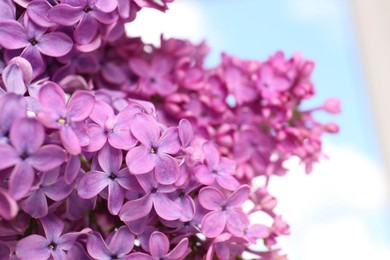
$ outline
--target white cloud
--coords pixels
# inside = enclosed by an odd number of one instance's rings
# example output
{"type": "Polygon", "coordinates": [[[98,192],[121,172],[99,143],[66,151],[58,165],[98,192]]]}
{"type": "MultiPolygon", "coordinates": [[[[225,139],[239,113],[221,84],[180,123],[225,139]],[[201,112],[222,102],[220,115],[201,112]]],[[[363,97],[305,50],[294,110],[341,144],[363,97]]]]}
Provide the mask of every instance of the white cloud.
{"type": "Polygon", "coordinates": [[[298,18],[303,20],[318,21],[322,21],[334,17],[338,16],[340,11],[340,1],[334,0],[288,0],[286,4],[292,14],[298,18]]]}

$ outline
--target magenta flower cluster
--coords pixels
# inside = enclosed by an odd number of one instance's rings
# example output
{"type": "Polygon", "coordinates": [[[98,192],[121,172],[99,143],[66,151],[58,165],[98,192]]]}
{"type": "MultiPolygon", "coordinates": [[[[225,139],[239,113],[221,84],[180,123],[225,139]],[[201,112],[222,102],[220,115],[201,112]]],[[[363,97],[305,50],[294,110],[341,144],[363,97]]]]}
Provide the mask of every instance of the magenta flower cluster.
{"type": "Polygon", "coordinates": [[[140,259],[241,259],[245,251],[260,259],[286,259],[277,246],[277,237],[289,234],[289,226],[275,210],[277,200],[266,190],[271,177],[284,175],[288,171],[283,164],[292,157],[298,157],[309,172],[322,156],[321,139],[324,133],[337,133],[339,129],[335,123],[322,123],[314,119],[313,113],[320,110],[333,114],[341,112],[338,99],[329,99],[322,106],[303,110],[302,103],[316,94],[310,76],[315,64],[297,55],[287,59],[280,51],[264,62],[243,60],[223,53],[221,65],[210,69],[202,65],[209,48],[204,42],[196,45],[184,40],[162,38],[160,47],[143,43],[141,39],[126,37],[124,25],[134,20],[139,10],[150,7],[165,12],[169,0],[1,0],[0,8],[0,259],[72,259],[140,259]],[[260,212],[269,216],[273,224],[251,223],[250,216],[260,212]],[[263,180],[264,185],[255,185],[253,180],[263,180]]]}

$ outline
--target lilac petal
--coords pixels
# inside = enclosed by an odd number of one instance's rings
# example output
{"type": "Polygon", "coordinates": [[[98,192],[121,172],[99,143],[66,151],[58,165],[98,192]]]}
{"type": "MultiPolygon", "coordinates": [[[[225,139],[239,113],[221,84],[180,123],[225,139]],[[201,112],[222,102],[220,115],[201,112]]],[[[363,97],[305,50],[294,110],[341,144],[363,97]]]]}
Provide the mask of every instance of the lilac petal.
{"type": "MultiPolygon", "coordinates": [[[[109,13],[103,12],[97,9],[95,9],[95,10],[91,12],[91,14],[95,19],[101,23],[108,25],[112,25],[117,19],[118,16],[117,15],[115,12],[111,12],[109,13]]],[[[109,1],[111,0],[107,0],[105,1],[109,1]]]]}
{"type": "Polygon", "coordinates": [[[141,143],[147,147],[152,147],[152,146],[157,144],[158,141],[160,136],[160,127],[157,122],[152,116],[145,114],[136,114],[133,119],[133,121],[131,125],[131,131],[136,139],[140,141],[141,143]]]}
{"type": "Polygon", "coordinates": [[[152,233],[149,240],[149,249],[152,256],[156,257],[161,258],[167,254],[169,250],[169,246],[170,244],[168,239],[166,235],[158,231],[156,231],[152,233]]]}
{"type": "Polygon", "coordinates": [[[219,164],[220,158],[220,157],[219,153],[214,144],[210,142],[207,142],[203,144],[203,151],[208,165],[212,168],[219,164]]]}
{"type": "Polygon", "coordinates": [[[66,201],[66,210],[67,208],[66,214],[69,219],[74,221],[80,219],[85,216],[85,213],[87,209],[92,209],[94,206],[96,200],[94,199],[82,199],[75,193],[77,192],[72,192],[68,197],[66,201]]]}
{"type": "Polygon", "coordinates": [[[125,189],[128,190],[136,190],[139,188],[139,184],[135,176],[130,174],[127,168],[125,168],[116,173],[117,178],[114,180],[125,189]]]}
{"type": "Polygon", "coordinates": [[[20,159],[13,147],[7,144],[0,144],[0,152],[1,156],[0,165],[0,170],[5,169],[16,164],[20,159]]]}
{"type": "Polygon", "coordinates": [[[154,206],[156,213],[162,218],[166,220],[175,220],[180,218],[181,214],[180,209],[178,204],[169,199],[167,195],[161,193],[153,196],[154,206]]]}
{"type": "Polygon", "coordinates": [[[118,149],[128,150],[135,146],[137,144],[137,140],[133,137],[130,131],[130,129],[119,129],[115,128],[113,132],[109,134],[108,139],[108,143],[109,141],[110,145],[118,149]]]}
{"type": "Polygon", "coordinates": [[[29,44],[23,51],[20,56],[24,58],[29,61],[33,69],[33,79],[42,73],[43,73],[46,68],[46,65],[39,50],[38,51],[37,45],[33,46],[29,44]]]}
{"type": "Polygon", "coordinates": [[[98,160],[99,164],[104,172],[108,175],[118,172],[122,164],[123,157],[122,152],[123,151],[110,147],[112,146],[106,145],[99,151],[98,156],[98,160]]]}
{"type": "Polygon", "coordinates": [[[72,246],[68,252],[67,257],[67,259],[90,259],[89,255],[88,254],[85,250],[83,246],[79,243],[75,243],[74,246],[72,246]]]}
{"type": "Polygon", "coordinates": [[[145,195],[145,196],[141,198],[136,200],[132,200],[125,203],[120,211],[119,215],[121,220],[124,221],[133,221],[139,219],[148,215],[152,209],[153,205],[153,201],[149,195],[145,195]]]}
{"type": "Polygon", "coordinates": [[[126,257],[125,260],[155,260],[155,258],[151,256],[144,253],[139,253],[139,252],[137,253],[133,253],[126,257]]]}
{"type": "Polygon", "coordinates": [[[155,155],[150,153],[150,152],[145,146],[141,145],[130,149],[127,154],[126,157],[126,163],[129,169],[130,173],[135,174],[141,174],[146,173],[150,171],[154,168],[156,163],[155,160],[155,155]]]}
{"type": "Polygon", "coordinates": [[[101,233],[95,232],[94,232],[88,236],[87,246],[87,250],[90,256],[94,258],[94,259],[105,260],[110,260],[111,258],[111,253],[100,234],[101,233]]]}
{"type": "MultiPolygon", "coordinates": [[[[32,80],[32,76],[33,72],[31,64],[25,59],[19,56],[16,57],[11,59],[8,63],[9,64],[14,64],[18,65],[20,70],[22,71],[23,79],[24,83],[27,85],[29,85],[30,84],[32,80]]],[[[3,72],[4,74],[4,71],[3,72]]]]}
{"type": "Polygon", "coordinates": [[[60,128],[60,138],[65,148],[70,154],[75,155],[80,154],[81,152],[80,142],[77,136],[71,127],[67,125],[66,125],[60,128]]]}
{"type": "Polygon", "coordinates": [[[66,260],[67,258],[67,257],[66,253],[62,250],[58,250],[60,249],[56,250],[52,250],[51,253],[51,254],[54,260],[66,260]]]}
{"type": "Polygon", "coordinates": [[[44,35],[40,38],[38,44],[36,45],[38,49],[42,54],[53,57],[60,57],[65,55],[70,52],[73,46],[73,42],[71,38],[65,34],[60,32],[52,32],[44,35]]]}
{"type": "MultiPolygon", "coordinates": [[[[14,218],[17,215],[18,211],[18,205],[14,199],[10,196],[7,190],[0,188],[0,217],[6,220],[10,220],[14,218]]],[[[1,255],[0,253],[0,257],[1,259],[1,255]]]]}
{"type": "Polygon", "coordinates": [[[226,212],[227,214],[227,220],[226,227],[229,232],[233,235],[238,237],[242,237],[244,235],[243,232],[243,228],[248,226],[250,222],[246,214],[244,213],[240,210],[230,210],[226,212]]]}
{"type": "Polygon", "coordinates": [[[123,84],[126,81],[127,77],[127,76],[121,67],[112,62],[109,62],[102,67],[101,73],[104,79],[110,83],[117,85],[123,84]]]}
{"type": "Polygon", "coordinates": [[[174,248],[169,253],[165,255],[164,259],[172,259],[170,260],[182,259],[189,253],[188,242],[188,238],[184,238],[174,248]]]}
{"type": "Polygon", "coordinates": [[[16,256],[22,259],[40,259],[44,260],[49,258],[50,256],[50,251],[48,247],[50,243],[50,242],[46,240],[47,239],[43,237],[38,235],[33,234],[18,241],[17,245],[15,250],[16,256]]]}
{"type": "Polygon", "coordinates": [[[198,181],[199,182],[206,185],[210,185],[214,183],[215,178],[215,174],[212,174],[207,166],[203,165],[198,165],[200,166],[196,167],[195,172],[194,171],[195,176],[198,181]]]}
{"type": "Polygon", "coordinates": [[[47,215],[48,213],[48,206],[46,198],[43,192],[39,190],[32,192],[32,194],[27,198],[21,202],[21,206],[23,210],[29,214],[34,218],[41,218],[47,215]]]}
{"type": "Polygon", "coordinates": [[[164,132],[159,140],[158,145],[158,153],[162,153],[175,154],[179,151],[181,146],[178,133],[178,129],[176,127],[172,127],[170,128],[169,128],[164,132]]]}
{"type": "Polygon", "coordinates": [[[129,65],[132,71],[139,76],[143,78],[147,78],[149,76],[149,72],[150,68],[147,62],[139,58],[134,58],[129,61],[129,65]]]}
{"type": "Polygon", "coordinates": [[[241,207],[241,206],[248,198],[250,193],[250,189],[248,185],[243,185],[239,188],[229,196],[226,202],[226,205],[232,207],[241,207]]]}
{"type": "Polygon", "coordinates": [[[81,147],[82,145],[83,147],[88,145],[90,141],[90,139],[88,135],[88,129],[87,125],[83,122],[73,122],[72,127],[72,128],[78,139],[81,147]]]}
{"type": "Polygon", "coordinates": [[[97,7],[101,10],[106,13],[109,13],[115,10],[118,5],[118,3],[117,1],[109,0],[96,0],[96,7],[97,7]]]}
{"type": "MultiPolygon", "coordinates": [[[[10,248],[6,245],[0,242],[0,259],[4,259],[6,260],[10,259],[11,256],[11,252],[10,248]]],[[[1,2],[0,4],[1,6],[1,2]]],[[[1,16],[1,12],[0,14],[1,16]]]]}
{"type": "Polygon", "coordinates": [[[26,9],[27,14],[30,19],[40,26],[47,28],[52,26],[55,25],[52,21],[48,19],[47,15],[46,15],[48,12],[52,7],[47,1],[43,0],[35,0],[30,3],[26,9]]]}
{"type": "Polygon", "coordinates": [[[23,79],[23,73],[19,65],[15,64],[10,64],[3,70],[2,74],[2,78],[8,92],[12,92],[21,95],[23,95],[27,90],[26,86],[23,79]]]}
{"type": "Polygon", "coordinates": [[[172,157],[168,155],[164,154],[159,154],[155,161],[156,163],[155,171],[155,175],[157,182],[164,185],[168,185],[172,184],[176,182],[179,176],[180,171],[179,166],[176,160],[172,157]]]}
{"type": "Polygon", "coordinates": [[[205,209],[212,210],[217,210],[221,209],[221,206],[225,204],[225,197],[221,191],[213,187],[205,187],[200,190],[199,195],[199,202],[205,209]]]}
{"type": "Polygon", "coordinates": [[[0,97],[0,134],[4,134],[10,130],[11,126],[16,119],[22,117],[26,115],[26,109],[27,105],[25,100],[23,96],[17,95],[13,93],[8,93],[0,97]]]}
{"type": "Polygon", "coordinates": [[[0,21],[0,45],[5,48],[11,50],[23,48],[27,46],[29,44],[27,35],[25,30],[21,24],[16,21],[12,20],[4,19],[0,21]]]}
{"type": "Polygon", "coordinates": [[[49,241],[53,241],[57,240],[60,236],[64,228],[64,224],[63,221],[54,215],[48,215],[40,219],[42,225],[47,238],[49,241]]]}
{"type": "Polygon", "coordinates": [[[18,200],[24,197],[30,190],[32,186],[35,176],[35,174],[33,168],[26,162],[24,161],[17,164],[11,174],[10,178],[9,189],[11,194],[14,199],[18,200]]]}
{"type": "Polygon", "coordinates": [[[81,179],[78,188],[78,194],[81,198],[86,199],[92,198],[102,191],[109,183],[109,179],[106,175],[99,172],[87,172],[81,179]]]}
{"type": "Polygon", "coordinates": [[[87,147],[84,147],[84,149],[90,152],[94,152],[99,150],[104,146],[107,141],[107,136],[104,128],[94,123],[90,123],[89,125],[88,123],[88,132],[90,140],[90,141],[87,147]]]}
{"type": "Polygon", "coordinates": [[[56,167],[60,166],[66,159],[66,154],[64,150],[60,147],[56,145],[47,145],[42,147],[38,150],[31,156],[26,160],[36,169],[40,171],[48,171],[55,168],[56,167]]]}
{"type": "Polygon", "coordinates": [[[93,110],[95,103],[95,98],[93,94],[89,92],[81,90],[73,94],[70,99],[67,106],[68,114],[69,118],[73,121],[82,121],[86,119],[90,115],[93,110]]]}
{"type": "Polygon", "coordinates": [[[77,43],[81,45],[85,45],[91,43],[96,37],[98,30],[99,26],[98,23],[95,18],[90,15],[91,14],[87,14],[82,17],[82,18],[80,22],[76,28],[74,32],[74,38],[77,43]]]}
{"type": "Polygon", "coordinates": [[[226,189],[231,191],[235,190],[239,187],[240,183],[234,177],[230,175],[226,175],[222,176],[217,176],[216,179],[217,183],[222,187],[226,189]]]}
{"type": "Polygon", "coordinates": [[[42,189],[46,196],[50,198],[51,200],[56,201],[60,201],[68,197],[73,190],[73,186],[69,185],[65,185],[63,181],[63,178],[60,178],[55,184],[47,187],[43,187],[42,189]]]}
{"type": "Polygon", "coordinates": [[[28,155],[33,153],[38,150],[38,149],[43,143],[45,134],[44,133],[44,128],[39,122],[32,118],[21,118],[14,123],[11,129],[10,134],[10,138],[11,142],[20,155],[24,154],[28,155]]]}
{"type": "MultiPolygon", "coordinates": [[[[113,120],[115,116],[113,110],[111,106],[105,102],[98,100],[95,103],[93,110],[89,116],[95,123],[102,127],[106,127],[106,121],[109,120],[113,120]]],[[[129,120],[125,123],[129,124],[129,120]]]]}
{"type": "Polygon", "coordinates": [[[175,84],[170,80],[163,78],[158,81],[158,84],[154,85],[154,87],[158,93],[162,96],[166,96],[170,94],[171,94],[177,90],[177,85],[175,84]]]}
{"type": "Polygon", "coordinates": [[[77,177],[80,170],[81,164],[80,160],[78,156],[70,156],[70,158],[66,166],[65,172],[64,175],[65,183],[67,184],[71,184],[76,178],[77,177]]]}
{"type": "Polygon", "coordinates": [[[193,131],[191,123],[186,119],[181,119],[183,120],[180,120],[178,128],[179,136],[183,146],[185,147],[189,146],[193,138],[193,131]]]}
{"type": "Polygon", "coordinates": [[[124,192],[123,190],[117,182],[113,181],[111,181],[108,187],[108,208],[111,214],[114,215],[118,215],[119,212],[123,204],[124,196],[124,192]]]}
{"type": "Polygon", "coordinates": [[[110,250],[119,256],[123,256],[128,254],[133,249],[134,243],[134,236],[126,226],[122,226],[117,230],[112,238],[109,243],[109,246],[110,250]]]}
{"type": "Polygon", "coordinates": [[[89,228],[84,228],[84,229],[78,232],[70,232],[63,235],[56,240],[58,247],[60,250],[60,251],[64,250],[68,250],[72,248],[74,244],[78,237],[84,234],[87,234],[92,232],[93,231],[89,228]]]}
{"type": "Polygon", "coordinates": [[[210,238],[214,238],[221,234],[223,231],[225,227],[226,223],[226,217],[224,213],[219,211],[215,211],[217,212],[211,212],[205,215],[202,220],[201,225],[203,234],[207,237],[210,238]]]}
{"type": "Polygon", "coordinates": [[[52,82],[48,82],[41,87],[39,91],[38,96],[39,101],[43,107],[49,111],[54,113],[59,116],[63,116],[65,112],[66,107],[65,94],[63,90],[56,83],[52,82]]]}
{"type": "Polygon", "coordinates": [[[180,220],[183,222],[189,221],[194,218],[195,212],[196,210],[194,201],[193,200],[190,196],[186,196],[179,201],[181,210],[181,215],[180,220]]]}
{"type": "Polygon", "coordinates": [[[11,20],[15,19],[15,15],[16,11],[15,5],[13,4],[12,0],[6,0],[4,1],[0,1],[0,17],[2,17],[2,19],[11,19],[11,20]]]}
{"type": "Polygon", "coordinates": [[[80,6],[74,7],[67,4],[58,4],[50,9],[48,13],[48,18],[52,21],[58,24],[66,26],[71,26],[78,22],[82,17],[84,14],[83,9],[84,8],[80,6]]]}

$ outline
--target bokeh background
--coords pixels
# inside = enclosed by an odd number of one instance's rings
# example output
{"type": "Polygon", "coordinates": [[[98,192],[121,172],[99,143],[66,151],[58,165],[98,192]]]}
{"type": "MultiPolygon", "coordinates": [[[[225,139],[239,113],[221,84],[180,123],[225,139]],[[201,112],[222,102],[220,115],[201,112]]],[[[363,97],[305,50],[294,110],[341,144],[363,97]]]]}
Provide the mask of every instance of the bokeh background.
{"type": "MultiPolygon", "coordinates": [[[[205,39],[212,49],[207,62],[208,67],[219,63],[221,51],[244,58],[263,60],[280,49],[289,56],[296,52],[316,62],[316,67],[313,77],[317,90],[317,96],[305,104],[308,108],[322,104],[327,97],[338,97],[342,102],[342,114],[336,117],[318,113],[318,118],[324,121],[335,121],[341,126],[341,132],[336,136],[326,136],[324,140],[324,151],[329,157],[314,168],[314,172],[308,177],[296,161],[287,162],[291,171],[286,177],[271,179],[270,192],[277,197],[279,202],[277,210],[291,226],[291,236],[280,239],[280,245],[292,260],[390,259],[390,218],[387,170],[382,137],[377,133],[385,132],[374,118],[382,118],[373,112],[379,113],[372,92],[373,87],[368,70],[367,60],[364,56],[370,54],[364,41],[366,36],[362,31],[362,16],[358,5],[359,0],[280,0],[176,0],[165,15],[153,10],[141,10],[136,21],[128,26],[127,31],[130,36],[141,36],[145,42],[158,44],[161,32],[167,37],[187,38],[197,43],[205,39]]],[[[267,219],[259,215],[257,221],[267,223],[267,219]]],[[[369,2],[381,2],[374,0],[369,2]]]]}

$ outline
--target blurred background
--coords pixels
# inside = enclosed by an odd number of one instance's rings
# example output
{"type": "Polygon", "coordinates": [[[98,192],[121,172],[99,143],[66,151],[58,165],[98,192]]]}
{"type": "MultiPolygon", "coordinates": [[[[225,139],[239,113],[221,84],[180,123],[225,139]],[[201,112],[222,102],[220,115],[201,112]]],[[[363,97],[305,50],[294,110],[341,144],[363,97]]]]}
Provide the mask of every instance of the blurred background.
{"type": "Polygon", "coordinates": [[[272,0],[176,0],[165,15],[153,10],[141,10],[136,21],[127,27],[130,36],[141,36],[145,42],[158,44],[161,32],[167,37],[186,38],[198,43],[205,38],[212,50],[206,63],[211,66],[219,63],[221,51],[244,58],[263,60],[280,49],[288,56],[298,52],[317,63],[313,77],[318,95],[304,106],[311,107],[322,104],[327,97],[338,97],[342,102],[342,114],[336,117],[318,113],[318,118],[324,121],[336,121],[342,129],[338,136],[326,136],[323,149],[330,159],[324,160],[314,168],[314,172],[308,177],[296,161],[288,162],[291,172],[285,177],[271,179],[270,190],[279,200],[277,210],[291,226],[291,236],[280,239],[279,244],[291,260],[368,259],[390,259],[390,209],[389,204],[390,120],[390,42],[390,30],[386,31],[386,25],[390,24],[390,0],[272,0]]]}

